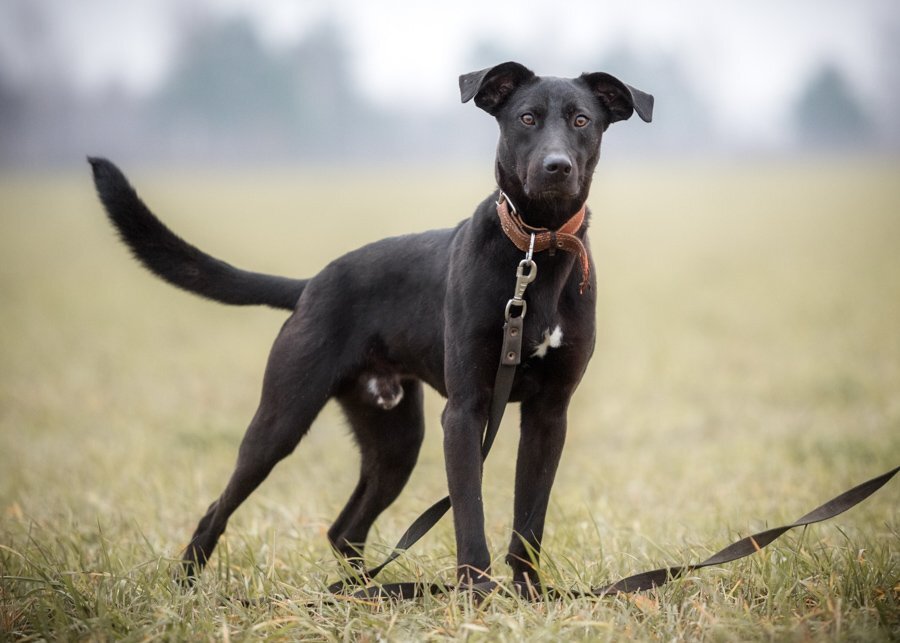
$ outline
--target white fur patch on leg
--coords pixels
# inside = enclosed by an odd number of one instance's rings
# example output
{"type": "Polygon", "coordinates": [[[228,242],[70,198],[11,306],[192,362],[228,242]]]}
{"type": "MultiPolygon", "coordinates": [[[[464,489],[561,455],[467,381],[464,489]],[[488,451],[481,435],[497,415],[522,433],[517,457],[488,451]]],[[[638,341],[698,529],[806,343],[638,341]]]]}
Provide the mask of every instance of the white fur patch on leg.
{"type": "Polygon", "coordinates": [[[551,331],[548,329],[543,332],[543,341],[536,346],[531,356],[544,358],[550,348],[558,348],[562,342],[563,334],[560,325],[558,325],[551,331]]]}

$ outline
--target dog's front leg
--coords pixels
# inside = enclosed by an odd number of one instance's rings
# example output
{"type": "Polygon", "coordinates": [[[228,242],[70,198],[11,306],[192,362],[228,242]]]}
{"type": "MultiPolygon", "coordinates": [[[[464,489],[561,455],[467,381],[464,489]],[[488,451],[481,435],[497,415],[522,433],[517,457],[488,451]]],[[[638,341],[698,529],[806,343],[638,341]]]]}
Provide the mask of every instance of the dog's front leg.
{"type": "Polygon", "coordinates": [[[457,551],[458,575],[460,582],[466,584],[484,581],[490,572],[490,557],[485,536],[482,491],[482,469],[481,446],[482,429],[486,421],[489,404],[487,392],[476,394],[468,387],[469,395],[453,395],[449,397],[442,418],[444,433],[444,451],[449,491],[453,512],[457,551]]]}
{"type": "Polygon", "coordinates": [[[536,567],[539,558],[546,514],[551,490],[564,445],[566,435],[569,394],[562,391],[545,391],[521,403],[521,430],[516,469],[513,532],[506,561],[511,566],[516,581],[527,581],[536,587],[539,583],[536,567]]]}

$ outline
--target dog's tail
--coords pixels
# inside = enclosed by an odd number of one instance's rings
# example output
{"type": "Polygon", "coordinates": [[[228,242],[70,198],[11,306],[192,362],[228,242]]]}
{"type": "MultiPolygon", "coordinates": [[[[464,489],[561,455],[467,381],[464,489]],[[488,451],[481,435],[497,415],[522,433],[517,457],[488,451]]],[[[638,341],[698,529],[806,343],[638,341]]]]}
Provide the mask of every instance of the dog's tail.
{"type": "Polygon", "coordinates": [[[124,175],[115,165],[106,159],[89,157],[98,195],[121,238],[135,256],[146,268],[169,283],[192,293],[223,303],[235,305],[265,305],[277,308],[293,310],[308,281],[245,271],[204,253],[179,237],[160,221],[141,200],[124,175]]]}

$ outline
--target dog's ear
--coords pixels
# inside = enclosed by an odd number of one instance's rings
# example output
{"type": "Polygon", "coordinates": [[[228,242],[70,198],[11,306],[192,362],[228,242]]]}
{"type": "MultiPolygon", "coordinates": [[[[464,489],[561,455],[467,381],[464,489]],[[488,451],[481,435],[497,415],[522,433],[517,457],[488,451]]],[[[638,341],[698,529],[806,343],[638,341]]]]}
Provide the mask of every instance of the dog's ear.
{"type": "Polygon", "coordinates": [[[506,62],[490,68],[461,75],[459,79],[459,83],[462,103],[467,102],[474,98],[475,105],[492,115],[496,115],[500,108],[511,94],[518,88],[535,78],[534,73],[519,63],[513,62],[506,62]]]}
{"type": "Polygon", "coordinates": [[[582,74],[580,80],[586,84],[609,112],[611,116],[610,123],[628,119],[635,110],[640,118],[647,123],[651,122],[654,102],[653,96],[630,86],[609,74],[600,72],[582,74]]]}

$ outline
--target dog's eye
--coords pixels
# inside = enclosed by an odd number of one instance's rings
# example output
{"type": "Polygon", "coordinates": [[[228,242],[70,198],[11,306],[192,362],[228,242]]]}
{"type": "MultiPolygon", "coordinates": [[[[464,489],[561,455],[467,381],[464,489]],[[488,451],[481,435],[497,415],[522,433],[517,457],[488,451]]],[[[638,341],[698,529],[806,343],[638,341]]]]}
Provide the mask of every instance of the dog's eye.
{"type": "Polygon", "coordinates": [[[527,126],[531,126],[535,125],[536,121],[534,116],[530,113],[526,113],[520,116],[521,122],[527,126]]]}
{"type": "Polygon", "coordinates": [[[576,128],[582,128],[586,126],[590,123],[590,119],[584,115],[577,115],[574,120],[573,123],[576,128]]]}

